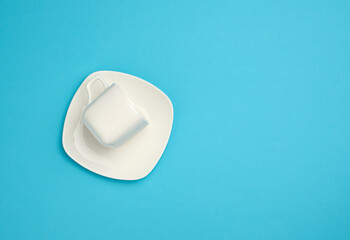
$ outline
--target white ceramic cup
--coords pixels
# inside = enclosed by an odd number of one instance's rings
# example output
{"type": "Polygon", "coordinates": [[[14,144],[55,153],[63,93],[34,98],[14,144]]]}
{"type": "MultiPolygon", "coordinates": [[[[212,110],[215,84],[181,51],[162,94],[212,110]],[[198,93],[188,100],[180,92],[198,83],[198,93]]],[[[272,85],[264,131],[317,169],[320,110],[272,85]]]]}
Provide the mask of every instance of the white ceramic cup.
{"type": "Polygon", "coordinates": [[[86,88],[88,95],[88,104],[83,113],[83,120],[84,124],[102,145],[108,147],[115,147],[119,146],[138,133],[149,124],[145,115],[138,109],[121,89],[117,85],[113,84],[109,86],[103,79],[101,76],[97,75],[86,84],[86,88]],[[92,86],[98,81],[103,84],[104,91],[99,96],[93,99],[92,94],[92,86]]]}

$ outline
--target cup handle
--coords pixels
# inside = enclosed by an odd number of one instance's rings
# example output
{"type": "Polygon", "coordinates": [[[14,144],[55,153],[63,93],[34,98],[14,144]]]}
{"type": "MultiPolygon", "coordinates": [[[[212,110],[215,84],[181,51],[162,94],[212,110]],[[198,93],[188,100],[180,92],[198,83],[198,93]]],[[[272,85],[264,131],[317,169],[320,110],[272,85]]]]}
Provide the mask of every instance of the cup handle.
{"type": "Polygon", "coordinates": [[[94,82],[99,81],[101,82],[104,88],[104,90],[108,88],[108,85],[107,84],[100,75],[98,75],[94,77],[86,84],[86,88],[88,95],[88,103],[89,105],[92,101],[91,86],[94,82]]]}

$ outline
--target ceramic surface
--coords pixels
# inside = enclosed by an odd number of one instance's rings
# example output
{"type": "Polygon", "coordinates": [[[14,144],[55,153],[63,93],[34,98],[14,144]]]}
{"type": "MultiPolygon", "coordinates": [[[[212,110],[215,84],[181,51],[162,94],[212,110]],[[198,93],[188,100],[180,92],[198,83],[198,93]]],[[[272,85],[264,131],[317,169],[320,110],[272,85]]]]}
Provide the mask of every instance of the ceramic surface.
{"type": "MultiPolygon", "coordinates": [[[[87,77],[76,92],[70,105],[66,117],[63,132],[63,146],[68,155],[75,161],[89,170],[101,175],[112,178],[124,180],[135,180],[140,179],[148,175],[158,162],[167,144],[171,131],[173,119],[173,109],[172,104],[168,97],[160,90],[151,84],[137,77],[118,72],[106,71],[100,71],[92,74],[87,77]],[[140,111],[147,114],[149,125],[130,139],[121,145],[115,148],[108,148],[101,145],[83,123],[82,114],[89,102],[89,95],[85,88],[87,83],[98,74],[103,78],[107,85],[116,84],[134,104],[138,107],[140,111]]],[[[101,92],[94,95],[98,96],[101,92]]]]}
{"type": "Polygon", "coordinates": [[[141,113],[133,103],[117,85],[113,83],[112,85],[108,86],[102,78],[98,75],[91,80],[86,85],[86,89],[89,95],[89,104],[84,111],[83,116],[83,120],[84,124],[102,145],[108,147],[116,147],[121,145],[138,133],[149,124],[145,115],[141,113]],[[94,99],[91,96],[92,91],[94,84],[101,81],[106,89],[94,99]]]}

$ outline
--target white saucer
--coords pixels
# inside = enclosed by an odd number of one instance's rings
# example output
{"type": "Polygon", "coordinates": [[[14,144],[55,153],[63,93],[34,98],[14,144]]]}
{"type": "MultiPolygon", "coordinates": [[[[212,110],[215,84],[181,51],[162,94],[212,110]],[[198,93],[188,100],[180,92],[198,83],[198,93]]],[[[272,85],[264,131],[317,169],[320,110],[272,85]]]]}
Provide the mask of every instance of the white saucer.
{"type": "Polygon", "coordinates": [[[108,71],[100,71],[91,74],[85,79],[76,92],[70,104],[65,120],[62,139],[64,148],[67,154],[75,161],[82,166],[91,171],[106,177],[123,180],[135,180],[140,179],[148,175],[156,165],[165,149],[171,132],[173,120],[173,107],[171,102],[167,96],[160,90],[151,84],[141,79],[134,76],[118,72],[108,71]],[[135,136],[119,147],[113,148],[104,147],[99,143],[85,126],[82,121],[82,114],[88,103],[88,96],[85,86],[96,74],[101,75],[108,84],[115,84],[122,89],[135,105],[139,107],[147,116],[149,120],[149,125],[135,136]]]}

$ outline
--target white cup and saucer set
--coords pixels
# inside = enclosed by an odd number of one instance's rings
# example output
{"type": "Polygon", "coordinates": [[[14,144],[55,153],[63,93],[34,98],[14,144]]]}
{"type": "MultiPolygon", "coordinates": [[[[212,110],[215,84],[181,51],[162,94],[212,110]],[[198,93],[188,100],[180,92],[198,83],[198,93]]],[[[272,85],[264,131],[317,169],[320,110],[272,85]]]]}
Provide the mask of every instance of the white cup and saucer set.
{"type": "Polygon", "coordinates": [[[79,87],[70,104],[64,124],[62,141],[65,151],[72,159],[85,168],[95,173],[111,178],[122,180],[137,180],[143,178],[149,174],[158,162],[165,149],[170,136],[173,120],[173,106],[168,97],[160,90],[148,82],[132,75],[111,71],[98,71],[88,76],[79,87]]]}

